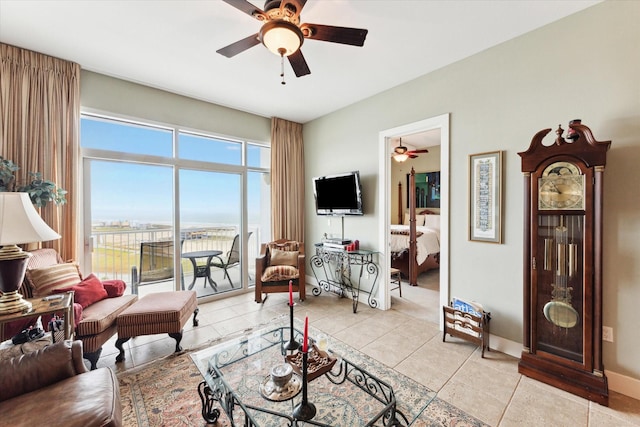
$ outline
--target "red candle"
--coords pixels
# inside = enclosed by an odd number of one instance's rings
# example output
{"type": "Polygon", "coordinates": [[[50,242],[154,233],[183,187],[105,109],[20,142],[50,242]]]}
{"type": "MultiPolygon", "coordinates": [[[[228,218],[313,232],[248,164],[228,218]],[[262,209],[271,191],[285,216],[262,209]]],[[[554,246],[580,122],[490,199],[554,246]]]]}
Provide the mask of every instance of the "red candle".
{"type": "Polygon", "coordinates": [[[289,283],[289,305],[292,306],[293,306],[293,295],[292,284],[292,280],[290,280],[289,283]]]}
{"type": "Polygon", "coordinates": [[[309,317],[305,316],[304,328],[303,341],[303,352],[307,352],[308,350],[308,318],[309,317]]]}

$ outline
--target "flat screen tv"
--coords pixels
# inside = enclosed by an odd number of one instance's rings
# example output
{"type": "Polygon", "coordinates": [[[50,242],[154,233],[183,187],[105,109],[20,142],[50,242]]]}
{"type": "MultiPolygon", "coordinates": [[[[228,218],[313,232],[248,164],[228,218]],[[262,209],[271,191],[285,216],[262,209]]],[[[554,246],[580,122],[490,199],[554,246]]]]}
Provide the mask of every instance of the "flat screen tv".
{"type": "Polygon", "coordinates": [[[313,186],[316,205],[316,211],[318,215],[333,215],[337,216],[348,215],[363,215],[361,183],[358,171],[343,173],[313,178],[313,186]]]}

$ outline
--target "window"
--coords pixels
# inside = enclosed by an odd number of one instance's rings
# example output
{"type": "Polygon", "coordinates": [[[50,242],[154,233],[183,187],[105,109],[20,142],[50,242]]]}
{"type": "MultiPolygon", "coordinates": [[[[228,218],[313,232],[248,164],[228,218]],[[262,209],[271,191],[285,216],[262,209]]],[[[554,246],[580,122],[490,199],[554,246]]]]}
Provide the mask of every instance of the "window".
{"type": "Polygon", "coordinates": [[[184,288],[197,290],[199,297],[232,292],[248,287],[253,278],[254,260],[258,254],[259,242],[270,240],[270,149],[266,144],[221,138],[203,133],[187,132],[175,127],[165,127],[83,114],[81,120],[81,146],[85,191],[85,242],[85,268],[103,279],[121,278],[140,294],[184,288]],[[153,261],[162,259],[142,247],[148,242],[173,242],[173,267],[153,261]],[[239,261],[231,260],[229,254],[234,251],[241,255],[239,261]],[[209,261],[216,265],[208,268],[209,261]]]}

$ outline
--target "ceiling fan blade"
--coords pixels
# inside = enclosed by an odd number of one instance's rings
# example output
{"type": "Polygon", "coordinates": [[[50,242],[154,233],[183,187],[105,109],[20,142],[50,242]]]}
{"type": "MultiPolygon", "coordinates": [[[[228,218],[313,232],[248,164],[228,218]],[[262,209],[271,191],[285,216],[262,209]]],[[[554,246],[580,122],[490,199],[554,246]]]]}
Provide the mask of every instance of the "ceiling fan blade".
{"type": "Polygon", "coordinates": [[[303,55],[300,49],[287,57],[296,75],[296,77],[300,77],[311,73],[309,68],[303,55]]]}
{"type": "Polygon", "coordinates": [[[218,53],[228,58],[230,58],[260,43],[258,37],[258,33],[257,33],[231,44],[216,51],[218,53]]]}
{"type": "Polygon", "coordinates": [[[226,3],[247,14],[261,21],[268,21],[269,19],[265,12],[255,6],[251,3],[246,0],[222,0],[226,3]]]}
{"type": "Polygon", "coordinates": [[[409,154],[414,154],[422,153],[426,153],[430,152],[426,149],[420,149],[418,150],[411,150],[406,153],[409,154]]]}
{"type": "Polygon", "coordinates": [[[362,29],[321,25],[317,24],[303,23],[300,27],[305,38],[357,46],[363,46],[368,30],[366,29],[362,29]]]}

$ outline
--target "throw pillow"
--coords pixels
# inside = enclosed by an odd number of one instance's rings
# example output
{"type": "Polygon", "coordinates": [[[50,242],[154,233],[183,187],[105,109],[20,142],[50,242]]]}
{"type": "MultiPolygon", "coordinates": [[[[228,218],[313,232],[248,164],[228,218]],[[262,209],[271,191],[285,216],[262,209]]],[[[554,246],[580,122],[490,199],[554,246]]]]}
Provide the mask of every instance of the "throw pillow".
{"type": "MultiPolygon", "coordinates": [[[[425,216],[427,215],[421,215],[417,214],[415,218],[416,220],[416,226],[423,226],[425,222],[425,216]]],[[[409,213],[405,213],[404,221],[404,225],[410,225],[410,215],[409,213]]]]}
{"type": "Polygon", "coordinates": [[[436,229],[440,230],[440,215],[426,215],[425,220],[425,226],[429,228],[436,229]]]}
{"type": "Polygon", "coordinates": [[[119,297],[123,295],[126,289],[126,283],[122,280],[114,279],[109,280],[105,280],[101,282],[109,298],[119,297]]]}
{"type": "Polygon", "coordinates": [[[93,274],[89,274],[83,281],[76,285],[68,288],[59,288],[54,291],[56,293],[62,293],[70,291],[74,291],[74,302],[79,303],[83,309],[96,302],[108,297],[107,292],[103,286],[101,281],[93,274]]]}
{"type": "Polygon", "coordinates": [[[277,249],[272,249],[270,252],[270,256],[269,265],[271,266],[286,265],[296,267],[298,266],[298,259],[299,251],[285,251],[277,249]]]}
{"type": "Polygon", "coordinates": [[[268,283],[266,282],[274,282],[294,279],[298,279],[298,269],[294,267],[286,265],[279,265],[277,266],[270,266],[266,268],[261,278],[263,285],[268,283]]]}
{"type": "Polygon", "coordinates": [[[299,247],[300,243],[296,241],[285,241],[283,242],[272,242],[268,243],[269,250],[278,249],[278,250],[287,251],[299,251],[299,247]]]}
{"type": "Polygon", "coordinates": [[[77,265],[72,263],[64,263],[50,266],[32,269],[27,270],[26,275],[29,282],[33,288],[33,293],[34,297],[41,297],[49,295],[55,290],[60,288],[64,288],[78,284],[82,281],[77,265]]]}

